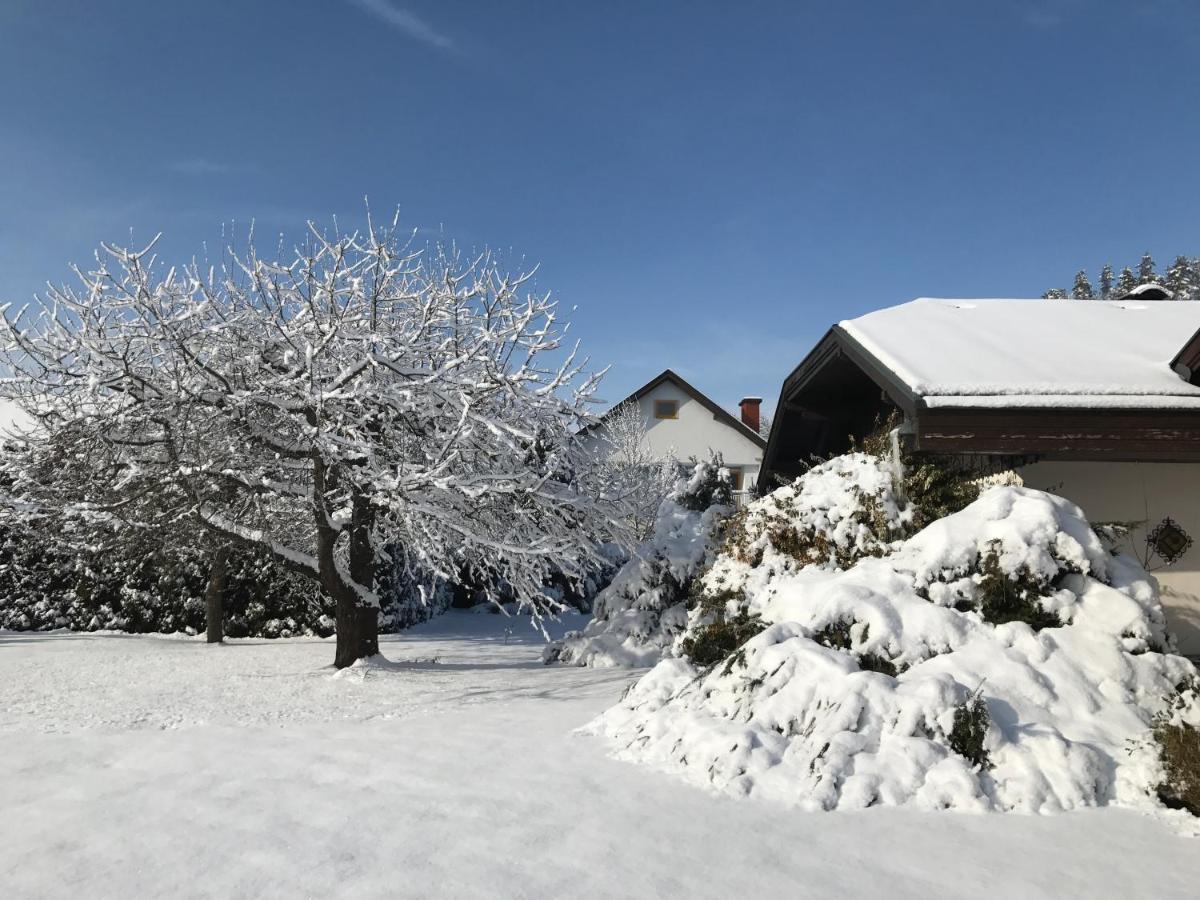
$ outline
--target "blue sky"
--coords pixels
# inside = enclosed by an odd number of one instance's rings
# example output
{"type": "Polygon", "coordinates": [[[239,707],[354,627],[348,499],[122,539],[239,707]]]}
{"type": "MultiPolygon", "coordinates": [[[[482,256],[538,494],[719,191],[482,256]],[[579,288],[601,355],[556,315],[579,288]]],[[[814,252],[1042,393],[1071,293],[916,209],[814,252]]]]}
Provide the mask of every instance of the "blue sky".
{"type": "Polygon", "coordinates": [[[141,240],[164,230],[166,253],[183,259],[220,239],[222,223],[256,221],[260,235],[293,228],[308,218],[360,218],[365,194],[376,211],[399,206],[405,224],[470,246],[500,248],[511,263],[540,261],[538,285],[575,307],[573,330],[597,362],[614,364],[603,394],[613,401],[670,365],[729,407],[747,392],[774,399],[783,378],[833,321],[918,296],[1035,296],[1050,285],[1068,286],[1076,267],[1132,263],[1148,248],[1163,265],[1178,252],[1200,254],[1200,219],[1199,4],[1185,0],[854,0],[786,3],[468,2],[461,0],[298,0],[292,2],[0,0],[0,302],[26,299],[47,280],[60,280],[102,240],[141,240]]]}

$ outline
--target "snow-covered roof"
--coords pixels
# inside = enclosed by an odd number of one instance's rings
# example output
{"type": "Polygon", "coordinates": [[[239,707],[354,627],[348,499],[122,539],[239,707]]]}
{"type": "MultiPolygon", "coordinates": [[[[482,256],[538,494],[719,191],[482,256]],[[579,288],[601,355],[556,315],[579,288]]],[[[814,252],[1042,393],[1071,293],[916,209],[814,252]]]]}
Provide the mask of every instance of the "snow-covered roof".
{"type": "Polygon", "coordinates": [[[1164,295],[1169,298],[1173,296],[1173,292],[1160,284],[1152,282],[1148,282],[1137,286],[1128,291],[1124,297],[1131,297],[1144,294],[1159,295],[1164,295]]]}
{"type": "Polygon", "coordinates": [[[1200,328],[1200,303],[1013,300],[956,300],[923,298],[841,322],[840,328],[930,407],[1040,407],[1171,408],[1200,409],[1200,387],[1187,383],[1169,365],[1190,335],[1200,328]]]}

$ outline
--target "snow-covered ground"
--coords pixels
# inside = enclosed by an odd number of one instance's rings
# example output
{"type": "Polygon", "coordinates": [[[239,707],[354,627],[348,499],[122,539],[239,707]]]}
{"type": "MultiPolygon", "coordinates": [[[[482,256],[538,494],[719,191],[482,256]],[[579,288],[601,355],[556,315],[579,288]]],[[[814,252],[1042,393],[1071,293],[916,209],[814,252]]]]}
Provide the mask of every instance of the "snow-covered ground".
{"type": "Polygon", "coordinates": [[[602,741],[572,733],[614,702],[639,671],[541,665],[541,642],[520,622],[493,616],[452,613],[384,642],[385,654],[402,665],[330,674],[331,644],[320,640],[240,641],[216,648],[188,639],[109,635],[0,633],[0,881],[3,897],[259,896],[520,897],[962,897],[1195,897],[1200,878],[1200,845],[1137,813],[1111,808],[1048,816],[917,812],[898,808],[810,814],[772,803],[716,796],[651,770],[610,759],[602,741]]]}

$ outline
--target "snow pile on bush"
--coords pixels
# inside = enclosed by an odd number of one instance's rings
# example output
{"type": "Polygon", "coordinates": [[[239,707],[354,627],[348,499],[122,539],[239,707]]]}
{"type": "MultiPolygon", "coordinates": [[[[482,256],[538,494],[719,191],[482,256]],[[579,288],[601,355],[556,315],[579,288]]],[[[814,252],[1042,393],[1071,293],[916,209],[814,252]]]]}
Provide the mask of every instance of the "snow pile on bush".
{"type": "Polygon", "coordinates": [[[687,624],[687,602],[696,576],[709,560],[721,523],[732,510],[731,478],[718,457],[695,463],[687,477],[680,479],[669,497],[661,504],[652,535],[642,545],[611,582],[595,599],[593,619],[583,631],[570,632],[561,640],[546,646],[544,662],[601,667],[636,667],[653,665],[674,643],[687,624]]]}
{"type": "Polygon", "coordinates": [[[879,556],[890,551],[913,517],[913,510],[899,498],[891,473],[880,459],[865,453],[850,453],[819,465],[792,483],[749,505],[729,529],[729,536],[711,578],[716,580],[741,568],[763,566],[772,571],[792,571],[811,565],[842,569],[866,556],[879,556]]]}
{"type": "Polygon", "coordinates": [[[687,656],[663,660],[589,728],[610,738],[620,756],[654,765],[729,794],[762,796],[817,810],[878,805],[1043,812],[1100,804],[1156,805],[1171,765],[1151,733],[1166,720],[1191,731],[1200,723],[1194,666],[1171,654],[1156,584],[1133,559],[1108,553],[1076,505],[1052,495],[1015,486],[992,487],[971,504],[899,542],[887,538],[902,531],[911,513],[857,455],[814,469],[795,484],[755,503],[703,581],[703,591],[680,645],[687,656]],[[816,500],[837,481],[856,484],[857,510],[835,509],[816,500]],[[834,474],[858,470],[852,480],[834,474]]]}

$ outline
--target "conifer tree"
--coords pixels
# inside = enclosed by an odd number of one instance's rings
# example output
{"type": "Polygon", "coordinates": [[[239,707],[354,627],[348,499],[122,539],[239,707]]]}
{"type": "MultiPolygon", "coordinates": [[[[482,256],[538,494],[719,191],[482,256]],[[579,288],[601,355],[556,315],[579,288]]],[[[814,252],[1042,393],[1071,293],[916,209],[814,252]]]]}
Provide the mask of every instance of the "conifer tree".
{"type": "Polygon", "coordinates": [[[1134,289],[1138,284],[1137,278],[1129,267],[1124,267],[1118,278],[1115,290],[1115,298],[1118,299],[1124,296],[1134,289]]]}
{"type": "Polygon", "coordinates": [[[1042,299],[1057,300],[1068,298],[1068,294],[1064,289],[1058,288],[1054,288],[1043,292],[1042,299]]]}
{"type": "Polygon", "coordinates": [[[1200,281],[1196,270],[1195,261],[1183,255],[1178,255],[1166,274],[1165,284],[1175,300],[1191,300],[1196,299],[1197,292],[1200,287],[1200,281]]]}
{"type": "Polygon", "coordinates": [[[1195,301],[1200,300],[1200,257],[1185,257],[1186,261],[1185,271],[1188,288],[1187,292],[1182,296],[1177,296],[1173,299],[1195,301]]]}
{"type": "Polygon", "coordinates": [[[1071,295],[1073,299],[1086,300],[1091,300],[1096,298],[1091,284],[1085,270],[1080,270],[1076,275],[1071,295]]]}
{"type": "Polygon", "coordinates": [[[1099,276],[1100,294],[1101,299],[1110,299],[1113,291],[1114,279],[1114,273],[1111,264],[1106,263],[1102,268],[1099,276]]]}
{"type": "Polygon", "coordinates": [[[1155,271],[1155,262],[1149,252],[1145,252],[1139,262],[1137,283],[1140,285],[1161,282],[1155,271]]]}

